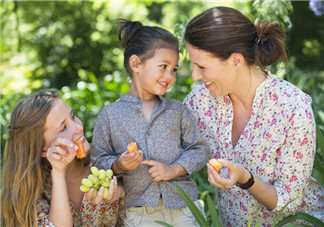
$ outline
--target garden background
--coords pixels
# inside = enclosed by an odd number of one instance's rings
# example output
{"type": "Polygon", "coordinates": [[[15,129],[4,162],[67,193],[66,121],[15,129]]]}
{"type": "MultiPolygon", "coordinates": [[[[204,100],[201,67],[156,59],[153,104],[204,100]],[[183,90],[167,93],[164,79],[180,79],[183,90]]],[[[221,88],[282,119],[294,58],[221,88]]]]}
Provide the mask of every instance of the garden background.
{"type": "MultiPolygon", "coordinates": [[[[319,131],[318,140],[317,164],[319,173],[316,177],[323,185],[324,173],[323,163],[324,141],[320,130],[324,131],[324,8],[324,2],[318,1],[285,1],[281,0],[231,1],[135,1],[112,0],[110,1],[1,1],[1,101],[1,116],[0,120],[1,128],[1,158],[7,136],[5,128],[9,121],[11,112],[18,100],[33,92],[46,88],[58,89],[64,99],[71,107],[84,124],[85,136],[91,142],[93,126],[100,111],[107,104],[115,101],[123,94],[127,93],[129,88],[129,78],[123,67],[123,51],[117,38],[115,18],[123,18],[134,20],[138,20],[147,25],[158,25],[169,30],[178,36],[181,45],[180,56],[180,67],[175,85],[165,94],[165,97],[182,101],[196,84],[191,79],[191,66],[182,37],[187,22],[196,15],[208,8],[223,5],[233,7],[239,10],[256,23],[265,20],[271,20],[278,21],[287,33],[288,64],[277,64],[269,68],[272,73],[291,82],[311,96],[313,100],[313,109],[319,131]]],[[[208,184],[205,169],[194,176],[199,185],[200,198],[205,200],[208,193],[217,205],[213,187],[208,184]]]]}

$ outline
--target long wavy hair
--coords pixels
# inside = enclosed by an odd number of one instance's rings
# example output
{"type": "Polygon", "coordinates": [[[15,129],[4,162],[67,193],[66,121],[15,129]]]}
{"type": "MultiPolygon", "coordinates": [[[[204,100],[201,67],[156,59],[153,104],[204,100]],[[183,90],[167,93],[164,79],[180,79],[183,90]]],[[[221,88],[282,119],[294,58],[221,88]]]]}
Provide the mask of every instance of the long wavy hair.
{"type": "Polygon", "coordinates": [[[7,127],[8,139],[6,143],[3,160],[1,195],[1,221],[2,226],[37,226],[37,201],[40,197],[44,189],[45,177],[45,168],[48,164],[47,160],[41,157],[41,152],[44,145],[44,136],[46,118],[50,111],[55,100],[59,98],[59,94],[55,91],[40,91],[19,102],[12,113],[10,123],[7,127]]]}

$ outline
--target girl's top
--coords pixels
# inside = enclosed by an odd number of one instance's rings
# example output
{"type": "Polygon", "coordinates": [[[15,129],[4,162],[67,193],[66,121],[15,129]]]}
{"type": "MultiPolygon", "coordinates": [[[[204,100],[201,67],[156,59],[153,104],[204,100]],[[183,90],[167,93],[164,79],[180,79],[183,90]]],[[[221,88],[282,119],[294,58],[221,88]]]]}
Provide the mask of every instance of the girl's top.
{"type": "MultiPolygon", "coordinates": [[[[73,203],[70,202],[72,217],[73,215],[73,226],[76,227],[94,226],[103,227],[108,227],[123,226],[123,222],[125,215],[124,200],[120,199],[111,203],[107,203],[103,202],[98,205],[94,204],[91,200],[87,200],[84,194],[80,210],[77,210],[73,203]]],[[[41,198],[38,202],[37,206],[38,214],[38,226],[56,226],[48,220],[48,215],[50,207],[51,195],[52,182],[51,173],[48,169],[46,177],[45,190],[41,198]]]]}
{"type": "Polygon", "coordinates": [[[234,149],[231,140],[232,136],[233,108],[230,97],[227,95],[215,98],[211,96],[210,91],[202,84],[198,85],[186,98],[184,102],[196,117],[202,133],[209,143],[211,151],[215,158],[226,159],[242,165],[261,180],[274,185],[277,191],[278,202],[276,208],[270,211],[262,205],[247,191],[235,186],[225,190],[217,189],[219,213],[223,226],[247,226],[251,218],[257,223],[263,218],[263,225],[272,224],[280,209],[289,201],[295,198],[298,198],[290,203],[284,212],[283,216],[295,213],[299,211],[307,212],[323,220],[324,211],[323,188],[311,177],[316,145],[316,137],[315,122],[311,106],[311,98],[300,90],[290,83],[274,76],[269,74],[256,91],[252,109],[251,116],[234,149]]]}
{"type": "Polygon", "coordinates": [[[167,100],[160,96],[158,102],[154,107],[149,121],[146,120],[142,111],[142,100],[137,97],[129,95],[122,95],[121,99],[105,107],[100,114],[95,125],[92,143],[93,149],[91,154],[94,165],[100,168],[109,169],[118,156],[127,150],[127,145],[132,142],[136,142],[139,150],[143,151],[143,160],[151,160],[160,161],[168,164],[177,163],[183,166],[189,174],[167,181],[153,182],[151,176],[148,172],[149,166],[141,164],[133,171],[122,174],[122,178],[126,193],[125,202],[127,208],[137,206],[146,206],[157,207],[160,197],[162,197],[165,209],[174,209],[182,207],[186,205],[179,193],[175,185],[175,181],[190,197],[194,201],[198,199],[197,186],[191,178],[192,174],[202,169],[209,159],[210,151],[206,141],[202,139],[197,123],[194,117],[186,107],[180,102],[172,100],[167,100]]]}

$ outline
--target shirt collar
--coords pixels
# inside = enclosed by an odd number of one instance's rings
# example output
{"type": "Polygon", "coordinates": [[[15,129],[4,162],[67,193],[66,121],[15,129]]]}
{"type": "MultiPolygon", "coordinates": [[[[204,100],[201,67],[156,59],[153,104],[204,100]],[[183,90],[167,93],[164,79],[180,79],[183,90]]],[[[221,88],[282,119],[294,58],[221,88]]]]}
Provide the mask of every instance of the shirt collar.
{"type": "MultiPolygon", "coordinates": [[[[141,97],[140,99],[139,97],[128,94],[124,94],[122,95],[121,96],[121,101],[125,101],[137,103],[142,103],[141,97]]],[[[160,95],[158,95],[158,97],[160,101],[161,102],[165,102],[165,98],[164,98],[160,95]]]]}

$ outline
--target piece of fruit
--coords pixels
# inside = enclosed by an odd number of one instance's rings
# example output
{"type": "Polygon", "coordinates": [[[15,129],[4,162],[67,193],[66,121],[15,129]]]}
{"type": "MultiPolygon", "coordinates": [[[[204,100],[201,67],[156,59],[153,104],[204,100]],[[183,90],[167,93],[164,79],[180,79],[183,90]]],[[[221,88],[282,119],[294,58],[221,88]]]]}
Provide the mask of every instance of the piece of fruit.
{"type": "Polygon", "coordinates": [[[130,153],[131,153],[138,150],[136,142],[131,142],[133,143],[128,144],[127,148],[127,152],[130,153]]]}
{"type": "Polygon", "coordinates": [[[211,159],[210,158],[209,163],[216,171],[219,171],[222,166],[222,164],[218,161],[215,159],[211,159]]]}
{"type": "Polygon", "coordinates": [[[80,187],[80,191],[87,193],[92,187],[94,190],[93,198],[95,198],[100,187],[104,187],[104,193],[103,198],[107,198],[109,194],[109,189],[113,174],[113,171],[110,169],[107,170],[101,169],[100,170],[96,167],[91,167],[91,172],[88,176],[87,178],[83,178],[81,182],[82,184],[80,187]]]}
{"type": "Polygon", "coordinates": [[[81,159],[87,156],[86,155],[83,145],[83,144],[81,140],[78,140],[74,143],[78,146],[78,150],[76,151],[77,157],[77,158],[81,159]]]}

